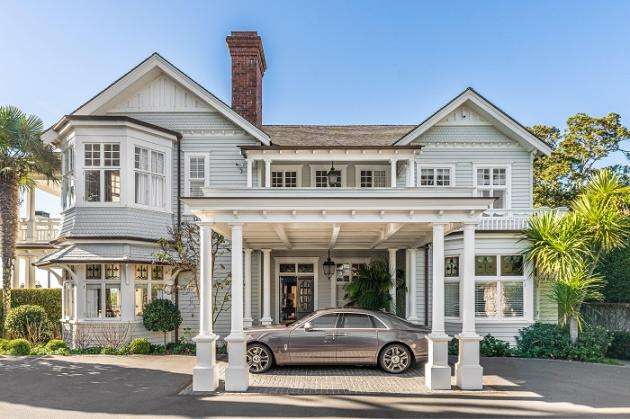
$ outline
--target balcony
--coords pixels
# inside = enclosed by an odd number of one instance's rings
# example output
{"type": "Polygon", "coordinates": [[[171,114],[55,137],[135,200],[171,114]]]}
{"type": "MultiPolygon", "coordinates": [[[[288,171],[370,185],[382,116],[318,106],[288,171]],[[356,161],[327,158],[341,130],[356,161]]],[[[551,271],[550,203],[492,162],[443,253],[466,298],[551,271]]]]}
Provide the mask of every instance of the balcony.
{"type": "MultiPolygon", "coordinates": [[[[485,212],[476,230],[483,230],[516,231],[528,228],[528,221],[531,216],[554,210],[545,206],[540,208],[536,208],[523,210],[489,210],[485,212]]],[[[566,208],[563,207],[555,209],[563,214],[569,210],[566,208]]]]}
{"type": "Polygon", "coordinates": [[[47,244],[52,240],[58,236],[61,223],[61,218],[53,218],[43,215],[36,215],[33,220],[29,220],[24,218],[20,219],[18,226],[17,245],[33,244],[47,244]]]}

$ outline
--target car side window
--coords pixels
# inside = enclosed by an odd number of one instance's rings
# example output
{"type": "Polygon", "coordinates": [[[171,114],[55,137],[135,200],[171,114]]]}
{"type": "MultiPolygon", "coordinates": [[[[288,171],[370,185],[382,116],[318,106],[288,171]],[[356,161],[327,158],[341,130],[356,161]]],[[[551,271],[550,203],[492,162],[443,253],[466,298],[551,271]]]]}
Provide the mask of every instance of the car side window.
{"type": "Polygon", "coordinates": [[[312,327],[318,329],[328,329],[337,327],[337,322],[338,314],[327,314],[315,318],[310,321],[312,327]]]}
{"type": "Polygon", "coordinates": [[[347,313],[343,315],[342,328],[350,328],[371,329],[375,327],[370,316],[362,314],[347,313]]]}

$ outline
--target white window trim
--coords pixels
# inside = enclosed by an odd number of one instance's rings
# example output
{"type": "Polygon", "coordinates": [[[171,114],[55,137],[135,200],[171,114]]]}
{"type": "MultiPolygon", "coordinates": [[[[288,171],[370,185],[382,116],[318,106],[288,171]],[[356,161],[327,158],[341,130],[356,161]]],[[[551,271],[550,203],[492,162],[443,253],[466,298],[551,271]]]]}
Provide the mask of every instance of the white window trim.
{"type": "MultiPolygon", "coordinates": [[[[336,274],[336,266],[333,274],[334,278],[331,278],[331,298],[330,305],[333,309],[337,307],[337,286],[340,285],[347,284],[344,282],[338,282],[336,274]]],[[[364,258],[345,258],[335,259],[334,261],[336,265],[345,263],[354,264],[363,264],[368,265],[370,261],[369,256],[364,258]]]]}
{"type": "MultiPolygon", "coordinates": [[[[416,170],[416,186],[424,188],[451,188],[456,186],[456,166],[452,164],[426,163],[418,163],[416,170]],[[421,173],[422,169],[449,169],[450,179],[450,185],[446,186],[438,185],[421,185],[421,173]]],[[[435,177],[435,170],[434,175],[435,177]]]]}
{"type": "MultiPolygon", "coordinates": [[[[204,158],[204,187],[208,187],[210,182],[210,170],[209,163],[210,159],[208,153],[184,153],[184,189],[185,187],[183,196],[190,196],[190,157],[200,157],[204,158]]],[[[191,214],[190,210],[185,205],[185,214],[191,214]]]]}
{"type": "MultiPolygon", "coordinates": [[[[271,169],[271,173],[276,172],[283,172],[283,176],[284,178],[284,173],[289,172],[295,171],[297,173],[297,177],[296,181],[297,183],[296,187],[301,189],[302,185],[302,165],[274,165],[272,162],[271,169]]],[[[269,187],[272,188],[272,186],[269,187]]]]}
{"type": "Polygon", "coordinates": [[[461,263],[463,259],[463,254],[459,253],[445,253],[444,256],[445,259],[449,257],[458,257],[459,261],[459,275],[456,277],[447,277],[444,271],[444,283],[459,283],[459,295],[458,299],[459,307],[459,316],[445,316],[445,321],[461,321],[462,317],[462,302],[463,294],[462,296],[461,275],[461,263]]]}
{"type": "Polygon", "coordinates": [[[123,317],[123,309],[125,302],[123,298],[123,285],[124,265],[117,263],[94,263],[94,265],[101,265],[101,279],[87,279],[87,265],[92,265],[91,263],[87,263],[84,267],[85,288],[84,301],[84,317],[81,321],[94,322],[102,321],[111,322],[121,322],[123,317]],[[106,292],[108,284],[114,284],[119,286],[120,304],[120,316],[116,317],[106,317],[106,292]],[[97,317],[87,317],[87,290],[89,285],[99,285],[101,292],[100,299],[102,314],[97,317]],[[105,279],[105,265],[118,265],[119,269],[119,278],[113,279],[105,279]]]}
{"type": "MultiPolygon", "coordinates": [[[[147,299],[147,304],[152,303],[152,285],[161,285],[166,286],[169,284],[166,279],[167,275],[167,271],[166,266],[162,266],[163,272],[163,280],[154,280],[153,277],[153,269],[152,269],[154,265],[150,264],[135,264],[131,266],[131,271],[133,274],[134,283],[133,288],[133,308],[134,318],[137,320],[141,320],[143,316],[137,316],[135,312],[135,298],[136,286],[141,285],[146,285],[147,299]],[[141,265],[145,265],[148,267],[147,276],[147,280],[137,280],[135,277],[135,271],[136,267],[141,265]]],[[[171,294],[168,295],[172,297],[171,294]]]]}
{"type": "Polygon", "coordinates": [[[485,186],[479,186],[477,180],[477,169],[506,169],[506,184],[505,186],[506,194],[505,198],[506,204],[504,209],[490,209],[489,212],[502,211],[507,211],[511,209],[512,194],[511,175],[511,164],[478,164],[474,163],[472,169],[473,185],[475,196],[480,196],[479,192],[480,190],[497,189],[501,189],[493,186],[489,187],[485,186]]]}
{"type": "MultiPolygon", "coordinates": [[[[81,206],[110,206],[119,207],[124,205],[125,197],[125,181],[124,162],[127,157],[121,141],[97,141],[87,140],[78,144],[81,150],[80,159],[82,180],[80,181],[81,185],[81,206]],[[111,201],[105,201],[105,171],[113,171],[118,170],[120,178],[119,202],[111,201]],[[100,186],[100,201],[86,201],[86,195],[85,180],[87,171],[100,171],[100,186]],[[100,166],[85,166],[85,145],[99,144],[100,166]],[[104,145],[119,145],[119,166],[104,166],[105,156],[104,145]]],[[[77,189],[75,184],[75,204],[77,199],[77,189]]],[[[77,163],[75,154],[74,165],[77,172],[77,163]]]]}
{"type": "MultiPolygon", "coordinates": [[[[391,164],[386,165],[355,165],[355,187],[361,189],[377,189],[381,187],[361,187],[360,173],[362,170],[381,171],[385,171],[385,186],[382,188],[391,188],[390,182],[391,176],[391,164]]],[[[397,185],[393,185],[394,187],[397,185]]]]}
{"type": "Polygon", "coordinates": [[[170,205],[171,186],[169,180],[170,176],[170,172],[169,168],[171,163],[169,159],[169,154],[159,149],[153,148],[149,146],[140,144],[132,144],[133,153],[133,157],[131,165],[131,173],[133,180],[133,192],[131,202],[130,204],[138,208],[148,208],[154,210],[166,211],[171,212],[170,205]],[[135,203],[136,192],[135,174],[137,173],[141,173],[148,176],[149,197],[149,204],[135,203]],[[156,206],[151,204],[151,196],[155,193],[152,189],[153,184],[152,180],[154,176],[161,176],[164,181],[163,206],[156,206]],[[148,165],[147,169],[139,169],[135,167],[135,149],[137,148],[147,150],[148,156],[148,165]],[[163,157],[163,173],[161,174],[152,171],[152,165],[153,153],[160,153],[163,157]]]}
{"type": "MultiPolygon", "coordinates": [[[[326,170],[326,171],[330,170],[331,166],[322,164],[320,165],[310,165],[310,176],[311,182],[310,184],[312,188],[316,188],[315,183],[315,172],[319,170],[326,170]]],[[[347,165],[334,165],[335,169],[340,170],[341,174],[341,188],[347,188],[347,165]]],[[[317,188],[320,189],[326,189],[324,188],[317,188]]]]}
{"type": "Polygon", "coordinates": [[[280,276],[281,275],[279,267],[280,264],[313,264],[314,288],[314,311],[319,310],[319,294],[318,290],[319,286],[320,258],[316,257],[299,258],[293,257],[274,257],[275,271],[275,284],[276,292],[275,290],[276,321],[279,322],[280,316],[280,301],[281,297],[280,276]]]}

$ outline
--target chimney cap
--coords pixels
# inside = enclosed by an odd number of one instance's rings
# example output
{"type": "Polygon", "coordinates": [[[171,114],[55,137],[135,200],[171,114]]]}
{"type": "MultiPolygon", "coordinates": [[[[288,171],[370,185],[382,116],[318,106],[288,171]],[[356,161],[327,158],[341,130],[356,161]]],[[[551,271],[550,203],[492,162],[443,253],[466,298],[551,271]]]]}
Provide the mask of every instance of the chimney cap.
{"type": "Polygon", "coordinates": [[[231,55],[260,55],[261,72],[264,73],[266,69],[266,63],[262,40],[257,31],[231,31],[230,35],[225,38],[231,55]]]}

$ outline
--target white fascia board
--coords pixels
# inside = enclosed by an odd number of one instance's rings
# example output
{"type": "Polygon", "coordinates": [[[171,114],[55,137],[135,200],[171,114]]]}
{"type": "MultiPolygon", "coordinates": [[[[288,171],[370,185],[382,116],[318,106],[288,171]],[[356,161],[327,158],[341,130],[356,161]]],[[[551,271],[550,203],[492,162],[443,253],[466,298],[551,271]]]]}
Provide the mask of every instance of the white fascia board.
{"type": "Polygon", "coordinates": [[[540,140],[491,103],[471,89],[467,89],[441,109],[414,129],[394,143],[398,145],[408,145],[452,112],[465,103],[469,102],[482,111],[496,123],[508,130],[510,134],[517,139],[538,151],[546,155],[550,154],[552,150],[540,140]]]}
{"type": "Polygon", "coordinates": [[[176,141],[178,140],[176,136],[168,133],[128,121],[111,121],[89,120],[70,120],[58,133],[58,137],[62,138],[70,131],[78,127],[124,127],[142,132],[172,141],[176,141]]]}
{"type": "Polygon", "coordinates": [[[82,115],[89,115],[93,114],[120,94],[122,93],[133,84],[156,68],[158,68],[208,103],[209,105],[218,110],[221,114],[267,146],[271,144],[270,139],[263,131],[256,127],[207,90],[165,59],[158,54],[156,52],[121,78],[108,87],[92,99],[77,109],[73,114],[82,115]]]}

